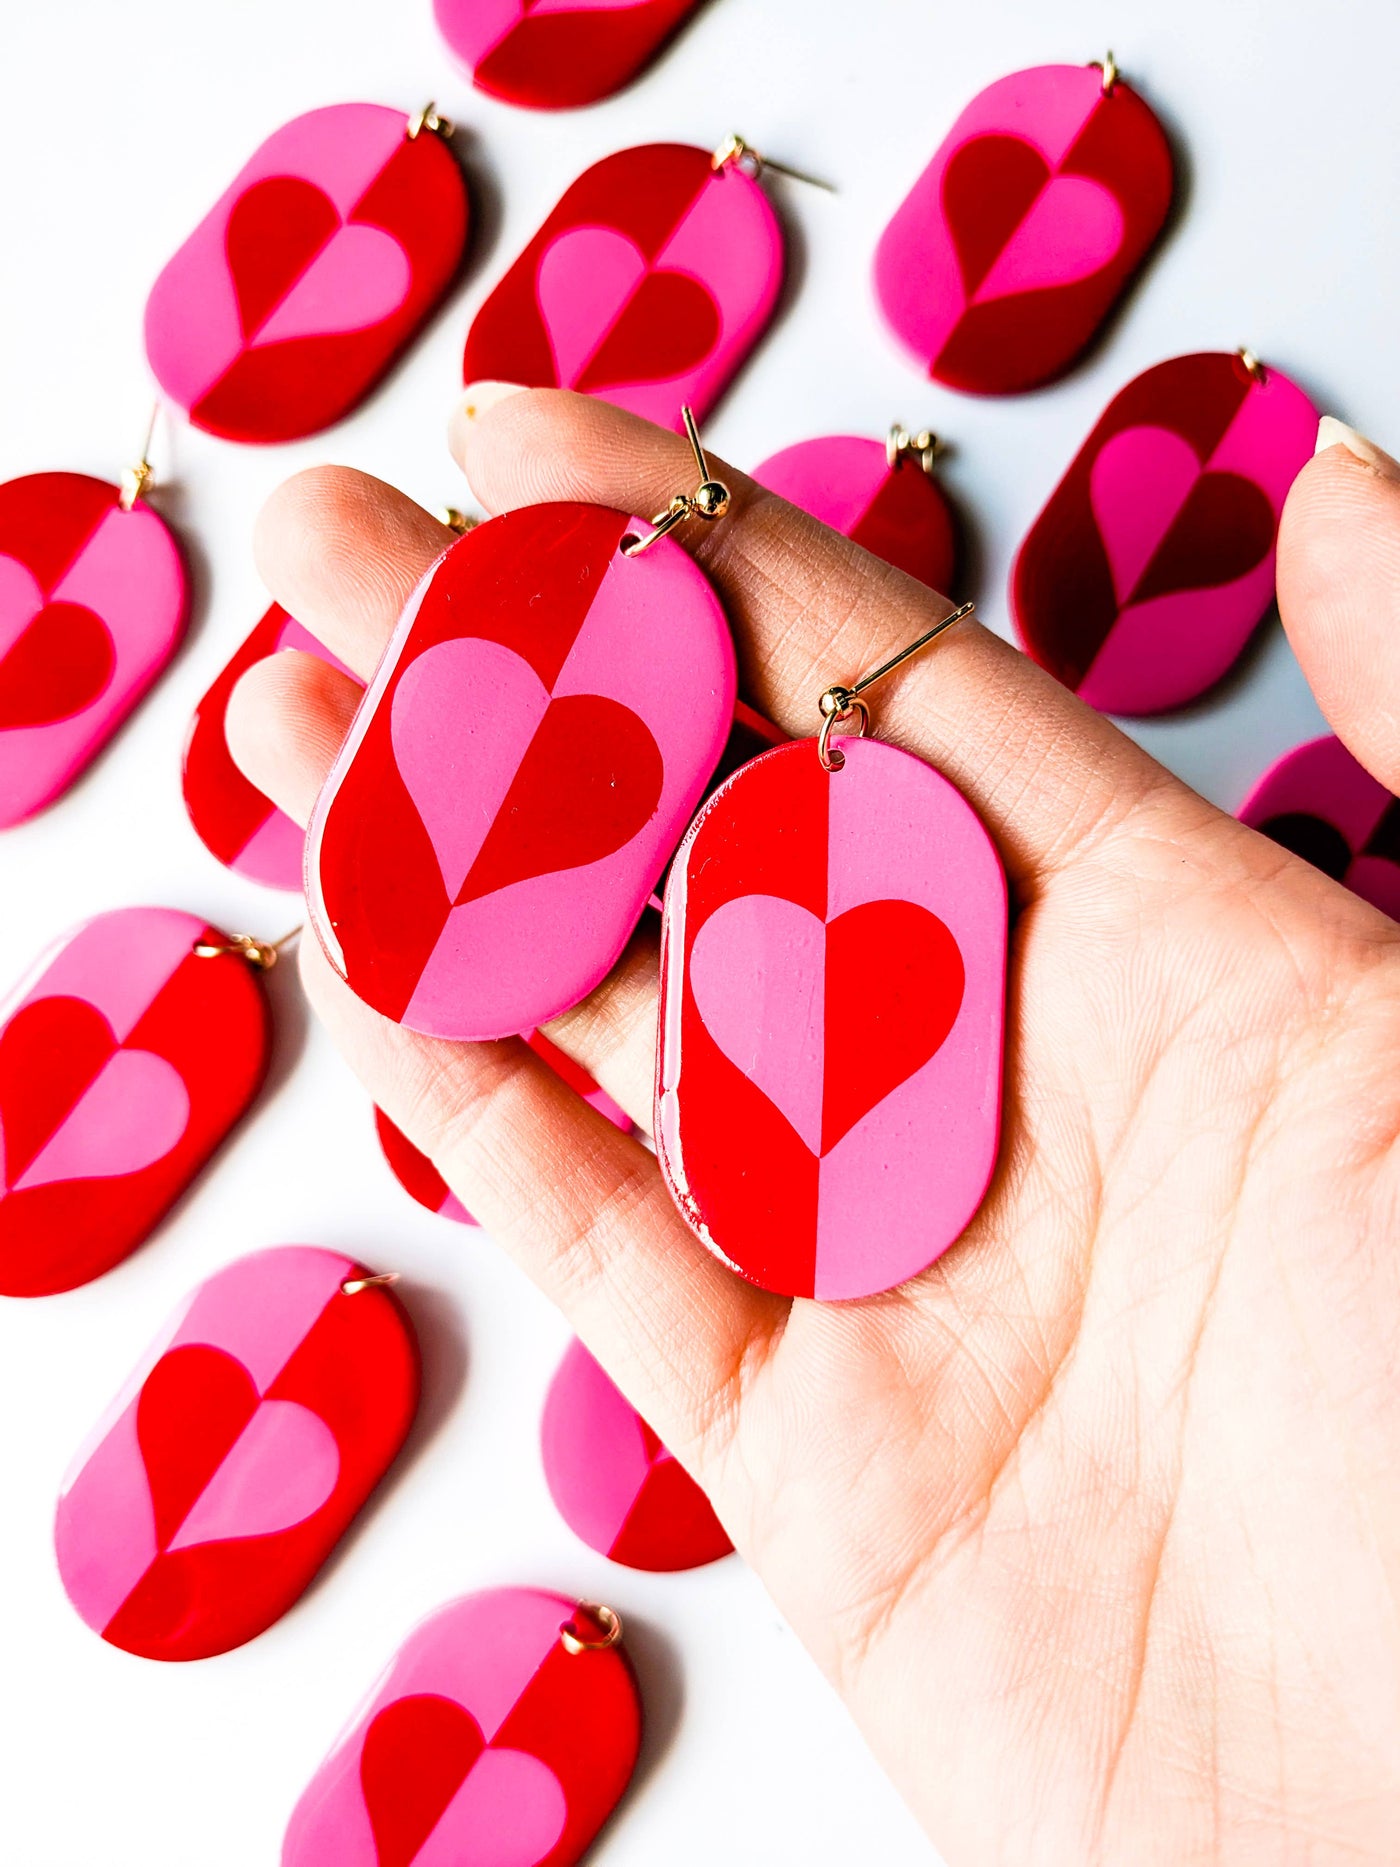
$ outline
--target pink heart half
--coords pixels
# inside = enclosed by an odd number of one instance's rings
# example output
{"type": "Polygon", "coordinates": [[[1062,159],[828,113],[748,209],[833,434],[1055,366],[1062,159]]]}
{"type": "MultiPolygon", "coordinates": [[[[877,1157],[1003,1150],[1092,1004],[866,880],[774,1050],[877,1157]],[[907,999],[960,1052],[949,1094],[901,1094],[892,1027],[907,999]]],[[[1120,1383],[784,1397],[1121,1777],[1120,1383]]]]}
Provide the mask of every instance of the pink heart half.
{"type": "Polygon", "coordinates": [[[1097,272],[1113,260],[1123,240],[1123,212],[1115,196],[1101,184],[1086,177],[1059,174],[1048,181],[982,281],[972,301],[978,303],[1043,288],[1068,285],[1097,272]]]}
{"type": "Polygon", "coordinates": [[[1191,445],[1181,436],[1160,427],[1146,425],[1118,432],[1100,450],[1091,467],[1089,489],[1092,510],[1111,569],[1116,598],[1120,607],[1128,600],[1185,503],[1201,471],[1201,463],[1191,445]]]}
{"type": "Polygon", "coordinates": [[[384,229],[362,223],[343,225],[323,247],[258,332],[254,347],[298,338],[323,336],[371,328],[393,314],[406,300],[413,280],[408,257],[400,243],[384,229]]]}
{"type": "Polygon", "coordinates": [[[264,1399],[191,1509],[169,1546],[172,1550],[214,1541],[274,1534],[304,1521],[323,1505],[334,1491],[340,1468],[339,1449],[333,1433],[321,1417],[297,1402],[264,1399]]]}
{"type": "Polygon", "coordinates": [[[102,1178],[138,1172],[164,1158],[178,1143],[186,1130],[191,1109],[185,1080],[168,1060],[145,1050],[118,1050],[100,1069],[57,1130],[19,1178],[16,1187],[25,1189],[60,1181],[102,1178]]]}
{"type": "Polygon", "coordinates": [[[541,257],[535,289],[544,326],[551,342],[559,384],[567,386],[576,382],[648,271],[644,254],[623,234],[613,229],[583,226],[561,234],[541,257]]]}
{"type": "Polygon", "coordinates": [[[413,1867],[459,1867],[466,1861],[474,1867],[534,1867],[548,1857],[564,1830],[568,1806],[556,1774],[539,1758],[519,1750],[487,1748],[479,1757],[414,1859],[413,1867]]]}

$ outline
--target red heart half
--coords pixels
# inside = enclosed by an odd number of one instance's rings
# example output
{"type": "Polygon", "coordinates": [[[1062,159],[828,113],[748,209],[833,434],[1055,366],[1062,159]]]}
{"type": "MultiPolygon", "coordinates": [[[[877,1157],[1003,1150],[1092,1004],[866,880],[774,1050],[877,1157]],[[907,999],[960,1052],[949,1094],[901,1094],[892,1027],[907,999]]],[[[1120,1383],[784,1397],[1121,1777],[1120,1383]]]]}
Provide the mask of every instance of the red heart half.
{"type": "Polygon", "coordinates": [[[108,686],[115,668],[115,647],[105,622],[87,606],[60,600],[43,604],[0,660],[0,730],[46,725],[76,716],[92,704],[108,686]]]}

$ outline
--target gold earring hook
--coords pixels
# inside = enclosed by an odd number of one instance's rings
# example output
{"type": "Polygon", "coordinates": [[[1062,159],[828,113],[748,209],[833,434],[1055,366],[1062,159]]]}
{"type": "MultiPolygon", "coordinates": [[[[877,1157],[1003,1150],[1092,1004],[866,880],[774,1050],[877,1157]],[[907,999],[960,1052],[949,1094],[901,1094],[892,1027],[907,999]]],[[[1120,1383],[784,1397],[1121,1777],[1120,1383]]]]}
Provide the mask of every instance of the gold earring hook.
{"type": "Polygon", "coordinates": [[[400,1280],[400,1272],[367,1273],[359,1277],[348,1278],[342,1281],[340,1289],[343,1294],[353,1296],[369,1289],[388,1288],[400,1280]]]}
{"type": "Polygon", "coordinates": [[[460,537],[479,526],[481,520],[454,507],[449,505],[440,508],[437,515],[440,521],[460,537]]]}
{"type": "Polygon", "coordinates": [[[590,1652],[605,1651],[617,1646],[622,1638],[622,1621],[616,1611],[606,1605],[580,1602],[578,1607],[581,1613],[597,1623],[602,1632],[601,1637],[590,1637],[580,1632],[574,1619],[561,1624],[559,1631],[561,1641],[568,1653],[575,1656],[590,1652]]]}
{"type": "Polygon", "coordinates": [[[276,964],[281,950],[301,933],[302,929],[299,925],[272,943],[264,941],[249,933],[240,934],[225,942],[197,942],[193,950],[201,958],[215,958],[227,955],[238,955],[258,971],[270,971],[276,964]]]}
{"type": "Polygon", "coordinates": [[[1109,49],[1103,61],[1091,61],[1091,67],[1102,70],[1102,92],[1105,97],[1111,95],[1118,84],[1120,73],[1113,52],[1109,49]]]}
{"type": "Polygon", "coordinates": [[[937,458],[946,451],[946,445],[938,435],[929,430],[912,433],[897,421],[889,429],[886,439],[886,459],[891,471],[897,470],[906,460],[915,461],[926,475],[932,475],[937,458]]]}
{"type": "Polygon", "coordinates": [[[407,119],[406,135],[409,140],[416,140],[424,129],[439,136],[444,140],[450,140],[455,133],[455,124],[438,113],[435,102],[430,101],[407,119]]]}
{"type": "Polygon", "coordinates": [[[742,168],[755,177],[765,169],[833,194],[837,192],[834,184],[760,154],[738,134],[730,134],[711,155],[711,170],[716,173],[721,173],[731,166],[742,168]]]}
{"type": "Polygon", "coordinates": [[[969,602],[951,611],[919,636],[849,687],[833,685],[823,692],[818,703],[822,719],[818,740],[818,754],[823,769],[829,772],[840,770],[844,764],[844,755],[829,744],[833,727],[858,717],[861,724],[855,736],[864,737],[869,721],[868,708],[860,697],[868,688],[888,675],[955,624],[974,613],[975,605],[969,602]]]}
{"type": "Polygon", "coordinates": [[[700,482],[694,495],[678,494],[673,497],[664,511],[652,518],[650,531],[641,537],[630,533],[622,540],[620,548],[624,556],[637,556],[691,517],[710,522],[725,516],[732,498],[727,486],[712,476],[691,408],[684,404],[681,411],[686,434],[691,446],[700,482]]]}
{"type": "Polygon", "coordinates": [[[138,499],[144,495],[155,476],[149,458],[161,405],[158,398],[153,404],[140,459],[135,466],[126,469],[122,472],[119,505],[123,511],[130,512],[138,499]]]}

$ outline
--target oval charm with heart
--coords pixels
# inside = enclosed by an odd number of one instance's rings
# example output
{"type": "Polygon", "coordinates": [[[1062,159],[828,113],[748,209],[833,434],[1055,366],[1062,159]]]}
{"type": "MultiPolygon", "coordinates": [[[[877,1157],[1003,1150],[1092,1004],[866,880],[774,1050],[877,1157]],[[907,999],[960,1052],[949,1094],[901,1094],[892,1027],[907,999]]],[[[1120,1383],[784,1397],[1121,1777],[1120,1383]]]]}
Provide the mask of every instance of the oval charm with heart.
{"type": "Polygon", "coordinates": [[[381,377],[447,289],[461,261],[467,235],[468,205],[463,173],[441,136],[424,126],[412,134],[403,112],[372,104],[341,104],[308,112],[283,125],[262,144],[157,278],[146,305],[145,337],[148,360],[163,390],[197,427],[226,438],[255,442],[285,441],[315,432],[346,415],[381,377]]]}
{"type": "Polygon", "coordinates": [[[761,185],[735,161],[716,171],[710,152],[686,145],[653,145],[620,151],[591,167],[571,185],[479,310],[468,334],[463,363],[464,381],[501,380],[534,387],[564,387],[596,395],[677,431],[684,403],[702,420],[770,320],[784,269],[780,227],[761,185]]]}
{"type": "Polygon", "coordinates": [[[1276,369],[1239,354],[1201,353],[1164,361],[1135,378],[1110,402],[1020,546],[1011,577],[1011,608],[1022,645],[1039,663],[1099,710],[1146,716],[1184,705],[1212,687],[1236,661],[1274,598],[1276,532],[1285,497],[1314,447],[1318,415],[1306,395],[1276,369]]]}
{"type": "Polygon", "coordinates": [[[699,0],[434,0],[435,19],[445,42],[466,68],[478,90],[512,104],[539,109],[571,108],[599,101],[625,86],[649,63],[699,0]]]}
{"type": "Polygon", "coordinates": [[[1300,745],[1282,756],[1262,776],[1239,811],[1239,819],[1306,860],[1391,917],[1400,919],[1400,801],[1363,767],[1336,736],[1325,735],[1300,745]]]}
{"type": "Polygon", "coordinates": [[[193,1179],[248,1106],[262,1081],[269,1050],[267,999],[256,972],[236,955],[204,959],[194,951],[197,942],[226,940],[199,917],[171,909],[129,908],[97,915],[51,947],[0,1009],[0,1294],[35,1297],[73,1288],[112,1268],[140,1244],[193,1179]]]}
{"type": "Polygon", "coordinates": [[[119,487],[86,475],[53,471],[25,476],[0,485],[0,828],[19,823],[45,808],[61,795],[102,747],[168,661],[184,631],[188,605],[187,576],[179,546],[161,517],[139,496],[126,508],[119,487]]]}
{"type": "Polygon", "coordinates": [[[1162,229],[1173,193],[1173,165],[1166,137],[1151,110],[1120,77],[1108,84],[1095,67],[1047,66],[1018,72],[993,83],[969,103],[880,237],[875,259],[875,286],[882,311],[896,337],[934,380],[978,394],[1024,391],[1061,375],[1090,342],[1162,229]]]}
{"type": "Polygon", "coordinates": [[[81,1618],[111,1644],[152,1659],[189,1660],[227,1651],[263,1631],[298,1599],[400,1448],[416,1410],[419,1385],[418,1345],[405,1311],[384,1286],[343,1289],[348,1279],[369,1275],[353,1259],[321,1248],[288,1245],[239,1258],[190,1293],[100,1421],[64,1481],[54,1530],[62,1584],[81,1618]]]}
{"type": "Polygon", "coordinates": [[[396,1653],[298,1800],[284,1838],[281,1867],[568,1867],[582,1860],[628,1786],[640,1747],[641,1711],[635,1677],[619,1646],[571,1652],[560,1635],[566,1625],[592,1639],[589,1611],[565,1595],[512,1587],[461,1597],[423,1620],[396,1653]]]}
{"type": "Polygon", "coordinates": [[[961,1234],[981,1201],[998,1155],[1007,897],[1000,859],[977,815],[949,782],[922,761],[879,740],[844,740],[841,770],[824,770],[811,740],[786,745],[747,764],[710,798],[680,847],[665,893],[656,1133],[658,1157],[680,1211],[708,1245],[752,1282],[785,1295],[844,1299],[888,1289],[922,1270],[961,1234]]]}
{"type": "Polygon", "coordinates": [[[483,523],[455,542],[424,578],[398,625],[314,810],[308,838],[308,905],[313,926],[333,966],[367,1004],[412,1029],[448,1039],[496,1039],[533,1029],[580,1001],[609,972],[638,921],[724,747],[735,703],[734,646],[716,596],[694,561],[667,537],[631,557],[620,546],[642,523],[602,507],[560,504],[528,507],[483,523]]]}

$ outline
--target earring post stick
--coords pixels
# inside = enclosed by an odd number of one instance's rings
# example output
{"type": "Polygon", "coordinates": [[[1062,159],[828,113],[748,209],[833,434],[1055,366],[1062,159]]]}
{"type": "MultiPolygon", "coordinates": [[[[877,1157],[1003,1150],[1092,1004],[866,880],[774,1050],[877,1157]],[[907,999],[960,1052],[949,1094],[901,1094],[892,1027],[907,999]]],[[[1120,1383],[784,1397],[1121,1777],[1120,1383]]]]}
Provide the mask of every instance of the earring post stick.
{"type": "Polygon", "coordinates": [[[882,664],[845,690],[852,697],[858,696],[875,683],[893,671],[952,626],[973,613],[975,605],[969,602],[955,609],[933,625],[916,639],[897,652],[882,664]]]}

